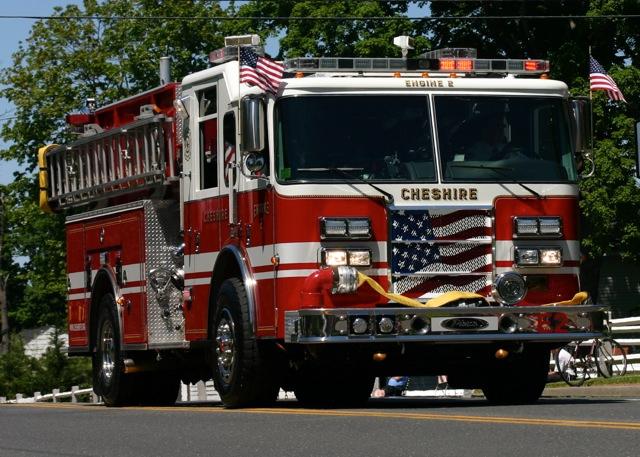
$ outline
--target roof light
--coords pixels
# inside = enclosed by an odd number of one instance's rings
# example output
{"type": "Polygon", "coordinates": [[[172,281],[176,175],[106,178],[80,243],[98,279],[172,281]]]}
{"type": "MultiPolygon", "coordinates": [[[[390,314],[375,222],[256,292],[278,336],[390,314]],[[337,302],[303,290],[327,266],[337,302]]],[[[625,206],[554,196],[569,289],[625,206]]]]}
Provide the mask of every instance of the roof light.
{"type": "Polygon", "coordinates": [[[549,67],[549,62],[542,60],[527,60],[523,62],[525,71],[533,72],[548,71],[549,67]]]}
{"type": "Polygon", "coordinates": [[[470,59],[460,59],[456,60],[456,69],[463,71],[472,71],[474,67],[474,61],[470,59]]]}
{"type": "Polygon", "coordinates": [[[448,71],[455,70],[456,68],[455,60],[453,59],[440,59],[440,70],[444,71],[448,71]]]}
{"type": "Polygon", "coordinates": [[[259,36],[255,34],[248,35],[243,35],[231,36],[225,37],[225,46],[256,46],[260,45],[261,41],[259,36]]]}

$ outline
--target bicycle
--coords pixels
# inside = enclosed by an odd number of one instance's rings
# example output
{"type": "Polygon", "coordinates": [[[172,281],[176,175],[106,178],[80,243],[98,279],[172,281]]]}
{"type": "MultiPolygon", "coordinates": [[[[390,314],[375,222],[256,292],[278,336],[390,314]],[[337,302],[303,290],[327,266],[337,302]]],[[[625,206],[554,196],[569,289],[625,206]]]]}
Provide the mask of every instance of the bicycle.
{"type": "Polygon", "coordinates": [[[569,343],[558,350],[555,355],[556,369],[564,381],[571,386],[581,386],[587,378],[596,377],[598,373],[605,378],[609,378],[613,376],[623,376],[627,369],[627,360],[625,352],[620,344],[612,338],[607,337],[600,339],[595,337],[590,344],[586,345],[579,341],[569,343]]]}

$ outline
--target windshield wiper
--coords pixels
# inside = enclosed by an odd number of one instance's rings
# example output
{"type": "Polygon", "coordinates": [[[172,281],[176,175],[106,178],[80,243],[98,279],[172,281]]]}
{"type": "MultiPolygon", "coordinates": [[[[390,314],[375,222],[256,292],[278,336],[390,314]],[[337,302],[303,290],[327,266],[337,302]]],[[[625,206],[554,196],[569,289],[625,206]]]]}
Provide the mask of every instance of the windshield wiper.
{"type": "Polygon", "coordinates": [[[467,164],[459,162],[454,162],[449,164],[449,166],[457,167],[462,168],[468,168],[485,169],[490,170],[503,177],[508,179],[512,182],[520,186],[535,196],[539,199],[543,199],[544,198],[541,194],[504,172],[505,171],[513,171],[513,168],[500,166],[482,165],[475,165],[467,164]]]}
{"type": "Polygon", "coordinates": [[[353,174],[349,172],[362,172],[365,168],[343,167],[338,168],[334,167],[310,167],[308,168],[298,168],[297,171],[322,172],[335,172],[350,179],[356,180],[371,187],[380,193],[388,199],[388,204],[390,205],[394,203],[393,195],[370,182],[360,176],[353,174]]]}

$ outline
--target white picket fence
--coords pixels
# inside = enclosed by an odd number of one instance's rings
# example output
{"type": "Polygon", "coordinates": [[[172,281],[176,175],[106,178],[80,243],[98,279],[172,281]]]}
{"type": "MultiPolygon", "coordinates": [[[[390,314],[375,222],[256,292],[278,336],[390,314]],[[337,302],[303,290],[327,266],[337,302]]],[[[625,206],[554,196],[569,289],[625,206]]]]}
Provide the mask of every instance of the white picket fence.
{"type": "MultiPolygon", "coordinates": [[[[609,323],[612,335],[613,338],[624,347],[627,347],[631,349],[640,348],[640,338],[621,338],[616,335],[620,335],[634,333],[640,333],[640,316],[636,317],[632,317],[615,319],[609,319],[609,323]]],[[[640,352],[636,353],[631,352],[626,355],[628,365],[627,366],[627,373],[636,373],[640,372],[640,352]]],[[[621,356],[617,358],[621,360],[621,356]]]]}
{"type": "Polygon", "coordinates": [[[72,386],[71,390],[67,392],[60,392],[60,389],[53,389],[52,393],[43,395],[39,392],[35,392],[32,397],[26,397],[22,394],[17,394],[15,399],[8,400],[4,397],[0,397],[0,403],[25,403],[48,402],[57,402],[69,399],[72,403],[76,403],[79,401],[79,397],[87,397],[90,403],[99,403],[99,397],[94,393],[92,388],[81,389],[77,386],[72,386]]]}

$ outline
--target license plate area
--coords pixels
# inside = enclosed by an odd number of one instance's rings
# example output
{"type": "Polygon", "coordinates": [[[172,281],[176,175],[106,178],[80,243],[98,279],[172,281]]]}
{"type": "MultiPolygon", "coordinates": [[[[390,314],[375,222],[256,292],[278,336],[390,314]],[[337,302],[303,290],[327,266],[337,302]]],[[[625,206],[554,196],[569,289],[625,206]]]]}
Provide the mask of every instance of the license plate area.
{"type": "Polygon", "coordinates": [[[431,328],[432,332],[461,332],[470,333],[492,331],[498,331],[498,316],[456,316],[454,317],[433,317],[431,320],[431,328]]]}

